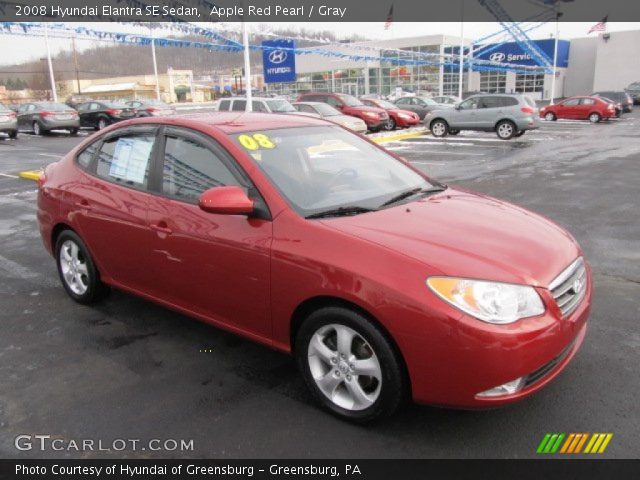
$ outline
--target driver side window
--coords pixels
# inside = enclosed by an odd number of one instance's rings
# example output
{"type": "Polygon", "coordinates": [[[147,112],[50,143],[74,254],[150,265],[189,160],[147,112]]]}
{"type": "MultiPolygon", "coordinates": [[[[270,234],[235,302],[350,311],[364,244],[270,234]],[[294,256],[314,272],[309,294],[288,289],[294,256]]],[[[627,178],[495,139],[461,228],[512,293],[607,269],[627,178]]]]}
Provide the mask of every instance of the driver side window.
{"type": "Polygon", "coordinates": [[[465,110],[476,109],[478,108],[479,98],[471,98],[465,101],[463,101],[460,105],[460,110],[465,110]]]}

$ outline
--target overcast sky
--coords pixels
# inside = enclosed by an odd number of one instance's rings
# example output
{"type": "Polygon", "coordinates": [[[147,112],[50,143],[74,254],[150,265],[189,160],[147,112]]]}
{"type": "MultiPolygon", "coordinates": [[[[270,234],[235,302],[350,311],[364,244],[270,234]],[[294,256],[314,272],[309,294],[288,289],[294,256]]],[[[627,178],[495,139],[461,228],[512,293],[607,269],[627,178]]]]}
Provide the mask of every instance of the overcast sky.
{"type": "MultiPolygon", "coordinates": [[[[385,39],[437,34],[460,35],[460,22],[414,23],[394,23],[389,30],[384,30],[383,23],[335,23],[307,23],[302,26],[308,30],[331,30],[342,38],[354,33],[373,39],[385,39]]],[[[46,57],[44,38],[0,34],[0,66],[46,57]]],[[[501,26],[495,22],[464,22],[464,37],[474,40],[501,30],[501,26]]],[[[560,38],[568,39],[587,36],[587,32],[593,24],[580,22],[566,23],[561,22],[559,26],[560,38]]],[[[139,33],[141,28],[106,22],[104,23],[84,23],[83,26],[96,30],[139,33]]],[[[610,22],[607,27],[610,32],[626,30],[640,30],[640,22],[610,22]]],[[[549,23],[529,33],[530,38],[548,38],[553,35],[555,24],[549,23]]],[[[68,39],[51,39],[52,53],[71,48],[68,39]]],[[[280,26],[300,28],[300,23],[282,23],[280,24],[270,24],[269,28],[274,29],[280,26]]],[[[95,42],[89,41],[77,41],[78,49],[87,48],[95,42]]],[[[250,24],[250,29],[255,32],[261,29],[260,24],[250,24]]],[[[240,27],[236,24],[226,24],[227,28],[240,27]]],[[[202,24],[214,29],[217,24],[202,24]]],[[[106,45],[110,42],[98,42],[106,45]]]]}

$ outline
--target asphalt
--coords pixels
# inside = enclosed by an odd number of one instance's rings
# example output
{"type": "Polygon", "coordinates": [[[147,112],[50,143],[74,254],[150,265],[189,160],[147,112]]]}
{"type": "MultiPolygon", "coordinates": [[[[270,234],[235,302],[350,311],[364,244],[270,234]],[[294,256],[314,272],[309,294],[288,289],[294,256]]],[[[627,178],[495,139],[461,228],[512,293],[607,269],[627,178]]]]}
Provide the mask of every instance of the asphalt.
{"type": "Polygon", "coordinates": [[[386,145],[441,181],[503,198],[543,214],[567,228],[583,246],[595,273],[595,297],[589,330],[583,348],[558,379],[537,395],[510,407],[488,411],[459,411],[412,405],[382,424],[364,427],[343,423],[314,406],[290,358],[116,290],[100,306],[82,307],[68,299],[58,281],[54,263],[42,247],[35,219],[35,183],[15,178],[19,170],[37,168],[58,159],[80,140],[63,134],[37,138],[24,133],[17,141],[0,140],[0,430],[0,458],[200,457],[237,458],[275,457],[334,458],[536,458],[535,449],[546,432],[611,432],[614,436],[602,458],[638,458],[640,453],[640,384],[637,372],[640,349],[638,318],[640,311],[640,215],[638,187],[640,183],[640,115],[638,111],[615,121],[594,125],[581,122],[544,122],[541,129],[508,142],[501,141],[492,133],[466,133],[440,140],[427,136],[386,145]],[[21,434],[47,434],[65,439],[193,439],[194,451],[54,452],[16,451],[13,438],[21,434]]]}

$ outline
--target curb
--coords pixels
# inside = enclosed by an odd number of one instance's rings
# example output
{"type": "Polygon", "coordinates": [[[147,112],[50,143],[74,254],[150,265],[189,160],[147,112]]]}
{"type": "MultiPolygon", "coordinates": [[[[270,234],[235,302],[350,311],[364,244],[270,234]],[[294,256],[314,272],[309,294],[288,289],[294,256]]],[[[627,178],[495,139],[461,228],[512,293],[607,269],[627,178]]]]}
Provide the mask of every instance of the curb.
{"type": "Polygon", "coordinates": [[[425,135],[429,131],[425,129],[425,130],[411,132],[401,133],[397,134],[371,138],[372,141],[378,144],[381,144],[391,142],[398,141],[410,138],[413,138],[425,135]]]}
{"type": "Polygon", "coordinates": [[[23,171],[18,174],[19,177],[27,180],[38,181],[39,178],[42,172],[42,170],[31,170],[29,171],[23,171]]]}

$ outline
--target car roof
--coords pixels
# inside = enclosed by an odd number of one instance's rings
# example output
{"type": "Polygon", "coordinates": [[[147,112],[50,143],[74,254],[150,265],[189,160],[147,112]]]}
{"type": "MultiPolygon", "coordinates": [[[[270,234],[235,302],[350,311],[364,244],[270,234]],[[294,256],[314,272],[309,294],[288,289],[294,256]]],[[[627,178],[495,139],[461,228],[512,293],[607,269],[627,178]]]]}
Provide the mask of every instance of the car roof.
{"type": "Polygon", "coordinates": [[[313,106],[316,105],[327,105],[327,104],[323,102],[309,101],[299,101],[291,103],[294,105],[299,104],[304,104],[313,106]]]}
{"type": "MultiPolygon", "coordinates": [[[[163,117],[166,119],[177,119],[185,121],[188,123],[197,123],[202,125],[215,127],[226,134],[233,134],[247,131],[316,126],[322,126],[333,125],[333,123],[329,122],[309,116],[271,113],[243,112],[212,112],[206,113],[198,112],[196,113],[182,114],[163,117]]],[[[148,119],[141,119],[143,121],[139,123],[148,123],[148,119]]],[[[131,123],[138,123],[135,119],[131,123]]]]}

